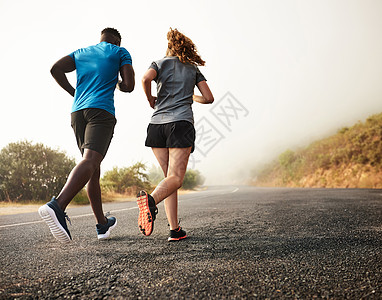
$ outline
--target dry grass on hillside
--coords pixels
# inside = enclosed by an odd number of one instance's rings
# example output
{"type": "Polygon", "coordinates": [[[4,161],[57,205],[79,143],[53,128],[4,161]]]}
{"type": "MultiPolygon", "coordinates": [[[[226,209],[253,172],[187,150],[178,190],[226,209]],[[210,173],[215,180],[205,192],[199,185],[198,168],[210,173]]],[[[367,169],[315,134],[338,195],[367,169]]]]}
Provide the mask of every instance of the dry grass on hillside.
{"type": "Polygon", "coordinates": [[[269,165],[259,171],[254,169],[253,176],[253,184],[259,186],[317,187],[350,188],[382,188],[382,113],[368,118],[364,123],[360,122],[349,128],[342,128],[337,134],[313,143],[305,148],[294,151],[288,150],[281,154],[278,158],[269,165]]]}

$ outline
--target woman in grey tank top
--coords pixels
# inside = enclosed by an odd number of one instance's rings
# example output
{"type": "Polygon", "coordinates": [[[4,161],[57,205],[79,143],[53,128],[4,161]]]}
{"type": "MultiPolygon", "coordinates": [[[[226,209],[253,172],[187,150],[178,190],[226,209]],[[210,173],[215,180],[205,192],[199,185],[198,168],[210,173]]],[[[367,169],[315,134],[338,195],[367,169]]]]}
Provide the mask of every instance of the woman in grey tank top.
{"type": "Polygon", "coordinates": [[[142,80],[143,88],[150,106],[155,110],[147,130],[146,146],[151,147],[164,173],[165,177],[151,194],[141,190],[137,200],[139,209],[138,225],[142,233],[147,236],[152,233],[154,222],[157,212],[157,204],[165,199],[165,209],[170,227],[169,241],[178,241],[187,237],[186,232],[179,226],[178,217],[178,190],[182,185],[187,167],[189,156],[194,148],[195,135],[193,115],[191,106],[194,101],[204,104],[210,104],[215,100],[198,66],[204,66],[205,62],[200,57],[193,42],[187,37],[176,29],[171,29],[167,34],[168,46],[165,57],[157,61],[154,61],[144,75],[142,80]],[[152,96],[151,87],[152,80],[157,83],[157,96],[152,96]],[[199,88],[201,96],[194,95],[194,86],[199,88]]]}

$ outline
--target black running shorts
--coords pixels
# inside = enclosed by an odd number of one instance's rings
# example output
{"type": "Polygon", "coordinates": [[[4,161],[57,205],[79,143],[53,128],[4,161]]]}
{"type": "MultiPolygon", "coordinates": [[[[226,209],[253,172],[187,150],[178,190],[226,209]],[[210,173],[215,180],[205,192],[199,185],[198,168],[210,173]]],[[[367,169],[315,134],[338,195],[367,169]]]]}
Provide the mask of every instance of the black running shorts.
{"type": "Polygon", "coordinates": [[[116,119],[112,114],[102,109],[91,108],[73,112],[71,115],[71,125],[75,134],[78,147],[83,155],[84,149],[89,149],[97,152],[105,156],[113,136],[116,119]]]}
{"type": "Polygon", "coordinates": [[[193,124],[187,121],[178,121],[165,124],[152,124],[150,123],[147,129],[147,136],[145,146],[149,147],[158,148],[185,148],[192,147],[191,153],[194,151],[195,135],[195,130],[193,124]]]}

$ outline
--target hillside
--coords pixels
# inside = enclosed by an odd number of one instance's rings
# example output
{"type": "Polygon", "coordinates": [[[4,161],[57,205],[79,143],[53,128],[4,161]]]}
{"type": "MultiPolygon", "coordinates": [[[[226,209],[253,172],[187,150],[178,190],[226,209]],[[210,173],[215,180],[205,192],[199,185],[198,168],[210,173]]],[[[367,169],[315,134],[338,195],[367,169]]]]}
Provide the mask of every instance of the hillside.
{"type": "Polygon", "coordinates": [[[315,142],[303,149],[298,149],[294,151],[288,150],[283,153],[274,161],[267,166],[259,169],[254,169],[252,173],[252,183],[257,186],[311,187],[344,188],[382,188],[382,113],[370,117],[364,122],[359,122],[350,128],[346,127],[339,130],[335,135],[315,142]]]}

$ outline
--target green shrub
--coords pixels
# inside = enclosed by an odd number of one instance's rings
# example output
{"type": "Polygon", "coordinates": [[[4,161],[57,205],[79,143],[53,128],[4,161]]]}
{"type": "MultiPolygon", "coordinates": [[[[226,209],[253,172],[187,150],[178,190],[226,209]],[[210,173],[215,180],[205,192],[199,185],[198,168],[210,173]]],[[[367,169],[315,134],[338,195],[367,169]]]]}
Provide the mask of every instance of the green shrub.
{"type": "Polygon", "coordinates": [[[138,162],[132,166],[128,167],[121,168],[115,167],[110,171],[106,172],[101,180],[101,187],[104,192],[113,192],[123,194],[135,194],[142,190],[149,190],[152,188],[151,184],[148,179],[148,175],[146,172],[146,167],[144,163],[138,162]]]}
{"type": "Polygon", "coordinates": [[[0,151],[0,200],[4,200],[17,202],[22,201],[47,201],[54,195],[58,194],[65,183],[68,175],[75,165],[74,159],[68,158],[65,153],[52,149],[41,144],[33,144],[27,140],[14,143],[10,143],[0,151]]]}
{"type": "Polygon", "coordinates": [[[288,149],[284,153],[280,154],[279,158],[279,162],[282,167],[286,169],[290,169],[291,168],[293,163],[296,159],[295,153],[292,151],[288,149]]]}
{"type": "Polygon", "coordinates": [[[87,193],[85,189],[83,189],[73,198],[72,203],[79,205],[82,205],[89,204],[89,200],[87,196],[87,193]]]}
{"type": "Polygon", "coordinates": [[[158,166],[152,165],[151,169],[149,170],[148,177],[150,182],[155,186],[159,184],[159,182],[163,180],[164,178],[163,170],[158,166]]]}
{"type": "Polygon", "coordinates": [[[185,174],[185,176],[183,182],[182,188],[187,190],[191,190],[203,184],[205,180],[205,179],[198,170],[188,169],[185,174]]]}

